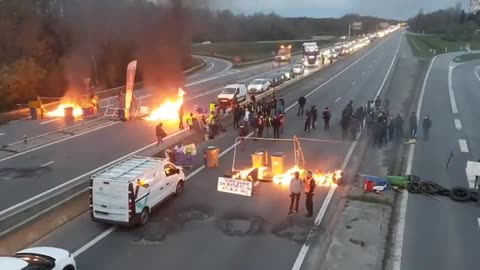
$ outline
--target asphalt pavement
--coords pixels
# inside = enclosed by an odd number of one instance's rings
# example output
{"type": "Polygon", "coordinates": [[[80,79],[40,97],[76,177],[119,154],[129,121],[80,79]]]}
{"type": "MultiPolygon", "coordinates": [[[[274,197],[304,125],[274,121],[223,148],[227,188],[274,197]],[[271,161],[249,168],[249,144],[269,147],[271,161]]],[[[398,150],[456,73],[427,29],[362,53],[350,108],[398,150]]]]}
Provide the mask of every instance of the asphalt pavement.
{"type": "MultiPolygon", "coordinates": [[[[451,88],[449,85],[449,70],[451,62],[456,54],[445,54],[435,58],[429,75],[426,79],[425,90],[420,112],[419,139],[415,146],[415,150],[412,164],[412,174],[419,176],[423,179],[432,180],[448,188],[456,186],[468,188],[470,185],[466,177],[465,168],[467,160],[477,160],[479,151],[479,136],[478,118],[480,97],[478,92],[480,80],[475,73],[475,69],[480,63],[474,62],[461,65],[454,68],[452,72],[451,88]],[[430,115],[433,123],[430,140],[424,142],[420,124],[425,115],[430,115]]],[[[455,202],[446,197],[441,197],[433,199],[423,195],[408,195],[401,269],[434,269],[438,270],[461,269],[478,269],[478,254],[480,239],[479,207],[472,203],[461,203],[455,202]]]]}
{"type": "MultiPolygon", "coordinates": [[[[205,169],[190,178],[182,195],[169,201],[155,212],[150,223],[142,228],[119,229],[115,230],[90,221],[86,213],[35,244],[63,247],[76,252],[79,269],[148,269],[156,266],[165,269],[291,269],[303,244],[313,224],[312,220],[304,217],[303,198],[301,204],[302,213],[287,217],[289,199],[287,189],[268,183],[261,183],[253,197],[249,198],[216,192],[216,179],[232,167],[233,151],[223,153],[218,169],[205,169]]],[[[329,170],[340,168],[351,145],[350,139],[338,143],[340,136],[339,120],[341,111],[349,100],[354,101],[354,106],[363,105],[375,96],[383,82],[390,65],[401,34],[394,34],[376,47],[365,49],[287,88],[284,95],[287,105],[293,105],[287,114],[284,138],[291,138],[294,134],[300,137],[327,140],[323,142],[301,142],[307,161],[307,168],[329,170]],[[333,110],[332,128],[329,132],[319,128],[309,133],[303,132],[303,116],[296,116],[296,101],[301,94],[307,96],[307,106],[316,105],[320,112],[323,107],[328,106],[333,110]]],[[[153,137],[147,123],[137,123],[133,122],[115,126],[125,128],[121,131],[111,131],[107,148],[99,149],[99,143],[86,148],[96,134],[107,131],[103,130],[80,137],[84,142],[74,146],[70,143],[54,146],[63,160],[67,155],[71,165],[90,162],[100,164],[98,158],[111,160],[140,141],[147,142],[152,141],[153,137]],[[83,156],[76,160],[77,152],[84,151],[83,156]],[[127,125],[136,125],[133,132],[127,125]]],[[[261,147],[285,151],[289,148],[284,144],[280,146],[260,141],[247,141],[248,150],[239,155],[243,162],[248,162],[250,151],[261,147]]],[[[224,150],[232,145],[236,132],[229,132],[210,142],[224,150]]],[[[320,187],[314,197],[315,213],[319,211],[329,188],[320,187]]],[[[70,173],[77,176],[80,172],[73,165],[61,171],[62,175],[70,173]]],[[[51,181],[48,175],[41,175],[40,183],[51,181]]],[[[311,261],[315,254],[307,254],[307,261],[311,261]]]]}

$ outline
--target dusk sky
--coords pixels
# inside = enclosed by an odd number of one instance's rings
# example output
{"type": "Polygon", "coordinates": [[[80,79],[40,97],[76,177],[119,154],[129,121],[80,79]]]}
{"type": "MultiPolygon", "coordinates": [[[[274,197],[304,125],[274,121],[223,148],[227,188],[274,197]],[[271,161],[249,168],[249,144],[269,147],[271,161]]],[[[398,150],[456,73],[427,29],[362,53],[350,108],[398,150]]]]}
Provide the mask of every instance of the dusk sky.
{"type": "Polygon", "coordinates": [[[268,13],[272,11],[280,15],[290,17],[306,16],[309,17],[339,17],[349,13],[357,13],[361,15],[369,15],[394,19],[406,19],[416,15],[421,7],[425,13],[449,7],[454,7],[457,2],[461,2],[463,7],[467,12],[469,9],[469,0],[209,0],[211,7],[222,9],[230,9],[236,13],[242,13],[251,14],[257,12],[261,12],[268,13]]]}

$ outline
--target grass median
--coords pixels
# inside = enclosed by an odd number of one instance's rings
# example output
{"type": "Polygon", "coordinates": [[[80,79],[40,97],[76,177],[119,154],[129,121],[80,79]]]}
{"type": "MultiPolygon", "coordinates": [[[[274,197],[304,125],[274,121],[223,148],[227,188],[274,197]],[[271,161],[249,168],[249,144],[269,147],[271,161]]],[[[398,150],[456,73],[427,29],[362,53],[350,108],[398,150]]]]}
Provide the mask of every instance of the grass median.
{"type": "Polygon", "coordinates": [[[429,58],[441,53],[459,51],[464,50],[466,45],[469,44],[471,49],[474,50],[480,49],[480,37],[475,36],[453,37],[448,36],[444,35],[423,35],[407,34],[406,37],[408,42],[412,49],[415,56],[421,57],[425,57],[429,58]]]}
{"type": "MultiPolygon", "coordinates": [[[[292,45],[292,53],[299,52],[302,50],[302,44],[307,41],[301,41],[283,42],[280,41],[276,42],[253,42],[231,43],[192,44],[192,54],[211,55],[217,55],[232,59],[237,56],[241,57],[242,62],[247,62],[271,58],[273,57],[273,52],[276,53],[281,45],[292,45]]],[[[320,40],[316,41],[319,46],[322,46],[334,42],[333,38],[329,40],[320,40]]]]}

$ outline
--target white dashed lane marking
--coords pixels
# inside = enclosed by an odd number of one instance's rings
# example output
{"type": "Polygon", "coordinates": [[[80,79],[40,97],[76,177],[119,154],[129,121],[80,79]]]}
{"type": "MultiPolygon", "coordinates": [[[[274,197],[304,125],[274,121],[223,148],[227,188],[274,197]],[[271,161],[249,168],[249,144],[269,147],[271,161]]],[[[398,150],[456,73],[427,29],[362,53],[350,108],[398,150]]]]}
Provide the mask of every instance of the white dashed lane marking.
{"type": "Polygon", "coordinates": [[[463,139],[459,139],[459,141],[458,139],[459,145],[461,152],[468,153],[469,151],[467,141],[463,139]]]}
{"type": "Polygon", "coordinates": [[[457,130],[461,130],[462,129],[462,125],[460,120],[458,119],[454,119],[455,126],[457,130]]]}
{"type": "Polygon", "coordinates": [[[342,99],[342,97],[338,97],[335,101],[335,103],[336,103],[342,99]]]}

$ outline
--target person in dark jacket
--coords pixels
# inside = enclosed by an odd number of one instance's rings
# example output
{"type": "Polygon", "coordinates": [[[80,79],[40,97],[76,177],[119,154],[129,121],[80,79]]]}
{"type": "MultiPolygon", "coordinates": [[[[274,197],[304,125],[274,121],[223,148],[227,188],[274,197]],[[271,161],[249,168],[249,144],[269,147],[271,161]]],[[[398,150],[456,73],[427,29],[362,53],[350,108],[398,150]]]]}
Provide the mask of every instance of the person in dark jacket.
{"type": "Polygon", "coordinates": [[[280,119],[280,114],[279,114],[273,119],[272,123],[273,133],[273,138],[280,138],[280,124],[281,126],[280,119]]]}
{"type": "Polygon", "coordinates": [[[424,138],[425,141],[429,140],[429,135],[430,129],[432,125],[432,122],[429,116],[427,114],[424,118],[422,125],[423,134],[424,138]]]}
{"type": "Polygon", "coordinates": [[[394,138],[395,132],[395,122],[394,117],[390,117],[388,123],[388,137],[391,142],[394,138]]]}
{"type": "Polygon", "coordinates": [[[156,127],[157,146],[157,147],[161,144],[163,144],[163,137],[164,139],[167,135],[163,128],[163,123],[159,123],[156,127]]]}
{"type": "Polygon", "coordinates": [[[304,131],[306,132],[310,132],[312,123],[312,116],[311,111],[307,111],[305,116],[305,120],[304,131]]]}
{"type": "Polygon", "coordinates": [[[306,217],[312,217],[313,215],[313,197],[316,184],[311,171],[308,171],[304,183],[304,191],[306,196],[306,200],[305,200],[307,212],[306,217]]]}
{"type": "Polygon", "coordinates": [[[413,112],[410,117],[409,120],[409,133],[410,139],[416,139],[417,127],[417,123],[418,121],[417,116],[415,112],[413,112]]]}
{"type": "Polygon", "coordinates": [[[397,140],[401,140],[403,137],[403,127],[404,121],[402,116],[398,113],[394,120],[395,124],[395,135],[397,140]]]}
{"type": "Polygon", "coordinates": [[[331,113],[328,107],[325,107],[324,111],[322,113],[322,118],[324,122],[324,129],[328,130],[329,129],[329,125],[331,117],[331,113]]]}
{"type": "Polygon", "coordinates": [[[237,105],[234,109],[233,114],[234,121],[233,126],[235,128],[239,128],[239,125],[242,118],[243,112],[242,113],[242,108],[238,106],[237,105]]]}
{"type": "Polygon", "coordinates": [[[304,107],[306,104],[306,98],[303,96],[301,96],[298,100],[298,106],[299,104],[297,115],[298,116],[302,115],[303,117],[304,111],[304,107]]]}
{"type": "Polygon", "coordinates": [[[310,112],[311,114],[312,120],[311,125],[313,129],[316,129],[316,122],[318,118],[318,111],[315,105],[314,104],[311,108],[310,112]]]}
{"type": "Polygon", "coordinates": [[[265,127],[265,119],[263,115],[262,114],[258,114],[260,115],[257,118],[257,124],[258,132],[257,136],[258,138],[262,138],[263,136],[263,131],[265,127]]]}

